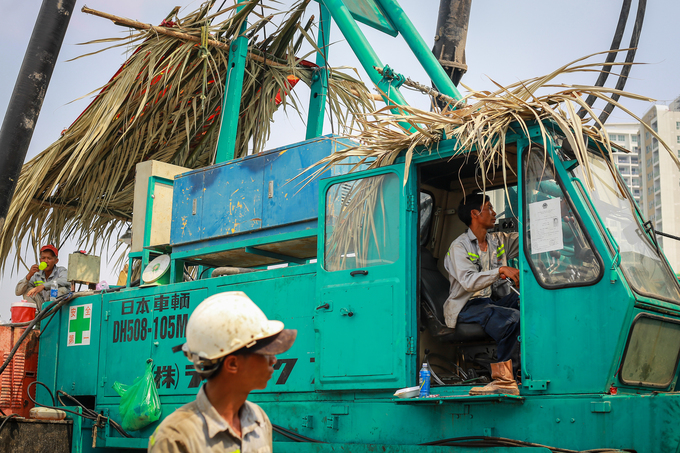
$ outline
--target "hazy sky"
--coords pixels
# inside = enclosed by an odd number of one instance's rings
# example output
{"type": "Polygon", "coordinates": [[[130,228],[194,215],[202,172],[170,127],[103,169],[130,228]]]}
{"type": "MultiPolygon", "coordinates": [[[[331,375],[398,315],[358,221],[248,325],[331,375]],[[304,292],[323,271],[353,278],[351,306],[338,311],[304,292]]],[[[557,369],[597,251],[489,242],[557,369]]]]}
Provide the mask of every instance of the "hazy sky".
{"type": "MultiPolygon", "coordinates": [[[[504,0],[475,0],[472,6],[467,45],[468,72],[463,79],[463,83],[478,90],[495,88],[488,78],[504,84],[549,73],[560,66],[585,55],[609,49],[621,6],[621,0],[572,0],[568,1],[534,0],[511,2],[504,0]]],[[[48,90],[27,157],[32,158],[57,139],[61,131],[69,126],[89,103],[90,99],[69,103],[106,83],[127,57],[125,51],[118,49],[71,62],[67,60],[101,47],[76,45],[91,40],[126,35],[126,29],[113,25],[110,21],[81,13],[84,2],[78,1],[48,90]]],[[[625,90],[651,97],[666,105],[680,94],[680,53],[674,25],[680,15],[680,2],[676,0],[656,0],[648,3],[636,60],[647,64],[633,67],[625,90]]],[[[4,43],[0,68],[0,111],[4,116],[41,2],[37,0],[0,0],[3,17],[0,38],[4,43]]],[[[87,7],[157,25],[175,5],[183,6],[180,15],[199,7],[200,1],[182,4],[175,0],[89,0],[87,7]]],[[[429,80],[399,36],[394,38],[362,27],[384,64],[389,64],[398,72],[426,84],[429,80]]],[[[402,6],[429,45],[433,43],[439,0],[401,0],[402,6]]],[[[295,114],[288,118],[279,112],[269,149],[304,139],[304,127],[295,114]]],[[[10,303],[19,299],[13,295],[16,281],[25,275],[26,269],[17,272],[7,271],[0,276],[0,315],[7,321],[10,303]]],[[[329,58],[332,66],[359,66],[345,42],[337,42],[331,49],[329,58]]],[[[596,73],[560,79],[565,83],[594,84],[596,73]]],[[[622,47],[627,48],[637,5],[634,1],[622,47]]],[[[643,115],[651,103],[623,102],[638,115],[643,115]]],[[[410,103],[425,108],[429,105],[425,97],[406,92],[410,103]]],[[[609,122],[631,121],[623,112],[615,110],[609,122]]],[[[115,283],[115,269],[102,269],[102,278],[115,283]]],[[[306,87],[301,85],[295,90],[306,106],[306,87]]],[[[331,32],[331,41],[342,40],[339,31],[334,25],[331,32]]],[[[65,263],[73,250],[64,250],[61,265],[65,263]]],[[[361,71],[364,82],[369,78],[361,71]]]]}

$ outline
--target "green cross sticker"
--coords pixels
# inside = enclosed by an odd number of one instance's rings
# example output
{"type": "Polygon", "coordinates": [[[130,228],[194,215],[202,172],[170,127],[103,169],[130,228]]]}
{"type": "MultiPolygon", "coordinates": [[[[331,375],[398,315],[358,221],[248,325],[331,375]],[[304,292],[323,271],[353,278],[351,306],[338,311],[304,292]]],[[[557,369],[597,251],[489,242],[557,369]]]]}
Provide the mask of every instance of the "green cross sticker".
{"type": "Polygon", "coordinates": [[[91,327],[92,304],[70,307],[69,312],[68,335],[68,341],[67,346],[86,345],[90,345],[91,327]]]}

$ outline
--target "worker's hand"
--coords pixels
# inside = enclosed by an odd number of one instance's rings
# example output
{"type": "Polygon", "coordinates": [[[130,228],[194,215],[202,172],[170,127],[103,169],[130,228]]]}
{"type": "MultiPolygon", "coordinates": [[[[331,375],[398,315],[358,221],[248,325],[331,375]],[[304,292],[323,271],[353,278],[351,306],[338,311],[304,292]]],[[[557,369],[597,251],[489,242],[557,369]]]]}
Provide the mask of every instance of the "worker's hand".
{"type": "Polygon", "coordinates": [[[31,297],[37,294],[45,289],[45,287],[44,285],[40,285],[36,287],[31,289],[26,293],[27,295],[27,296],[31,297]]]}
{"type": "Polygon", "coordinates": [[[500,278],[503,279],[509,278],[513,281],[515,286],[519,288],[519,271],[518,269],[506,266],[502,266],[499,270],[500,278]]]}
{"type": "Polygon", "coordinates": [[[38,264],[34,264],[29,270],[29,272],[26,277],[26,280],[30,280],[30,279],[33,275],[39,271],[39,266],[38,264]]]}

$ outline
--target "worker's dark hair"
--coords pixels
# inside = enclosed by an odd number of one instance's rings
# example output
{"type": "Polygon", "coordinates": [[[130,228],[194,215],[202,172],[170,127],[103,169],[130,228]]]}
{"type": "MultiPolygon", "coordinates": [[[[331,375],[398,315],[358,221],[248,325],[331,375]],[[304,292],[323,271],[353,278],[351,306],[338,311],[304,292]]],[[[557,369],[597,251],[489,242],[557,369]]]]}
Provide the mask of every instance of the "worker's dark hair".
{"type": "Polygon", "coordinates": [[[228,354],[227,355],[215,360],[216,363],[208,370],[208,373],[205,373],[202,377],[209,380],[217,376],[222,368],[226,358],[233,355],[236,356],[245,356],[253,353],[245,347],[239,349],[228,354]]]}
{"type": "Polygon", "coordinates": [[[469,227],[471,223],[471,210],[481,210],[483,206],[486,202],[490,200],[489,196],[478,193],[468,195],[461,201],[458,207],[457,213],[459,218],[465,225],[469,227]]]}

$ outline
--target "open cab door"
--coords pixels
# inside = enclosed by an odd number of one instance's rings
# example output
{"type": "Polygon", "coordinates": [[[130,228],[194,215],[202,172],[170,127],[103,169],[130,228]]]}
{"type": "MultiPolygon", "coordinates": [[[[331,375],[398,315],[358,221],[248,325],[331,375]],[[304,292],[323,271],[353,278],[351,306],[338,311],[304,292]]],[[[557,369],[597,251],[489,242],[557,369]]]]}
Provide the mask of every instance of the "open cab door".
{"type": "Polygon", "coordinates": [[[321,181],[320,188],[317,293],[317,306],[313,315],[316,340],[315,353],[315,389],[320,390],[394,389],[415,384],[415,301],[414,294],[415,276],[411,265],[414,253],[414,236],[417,207],[415,200],[415,179],[412,175],[404,185],[404,165],[396,165],[375,170],[346,174],[321,181]]]}

